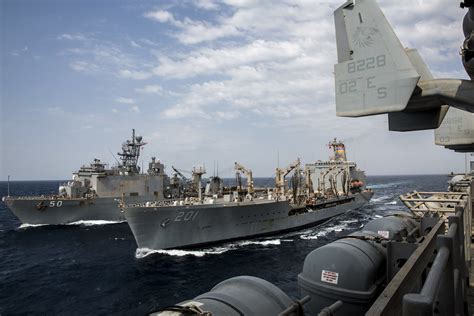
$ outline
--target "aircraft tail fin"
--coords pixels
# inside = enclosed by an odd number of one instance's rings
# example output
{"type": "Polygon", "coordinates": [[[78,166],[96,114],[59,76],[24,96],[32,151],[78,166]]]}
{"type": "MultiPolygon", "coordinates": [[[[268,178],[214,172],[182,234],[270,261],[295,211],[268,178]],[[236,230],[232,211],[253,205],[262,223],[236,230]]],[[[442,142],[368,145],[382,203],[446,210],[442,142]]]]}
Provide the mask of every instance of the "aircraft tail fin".
{"type": "Polygon", "coordinates": [[[338,116],[345,116],[354,117],[404,111],[421,76],[412,62],[409,56],[380,9],[374,0],[349,0],[334,12],[336,29],[336,36],[338,55],[338,62],[335,66],[336,104],[336,112],[338,116]]]}
{"type": "MultiPolygon", "coordinates": [[[[444,105],[439,107],[435,107],[421,111],[410,111],[410,105],[408,105],[405,112],[396,112],[388,113],[389,130],[394,131],[408,131],[432,129],[438,128],[443,120],[449,108],[448,106],[444,105]]],[[[413,66],[420,76],[421,81],[433,80],[434,78],[431,72],[421,57],[416,49],[406,49],[406,52],[409,59],[413,66]]]]}

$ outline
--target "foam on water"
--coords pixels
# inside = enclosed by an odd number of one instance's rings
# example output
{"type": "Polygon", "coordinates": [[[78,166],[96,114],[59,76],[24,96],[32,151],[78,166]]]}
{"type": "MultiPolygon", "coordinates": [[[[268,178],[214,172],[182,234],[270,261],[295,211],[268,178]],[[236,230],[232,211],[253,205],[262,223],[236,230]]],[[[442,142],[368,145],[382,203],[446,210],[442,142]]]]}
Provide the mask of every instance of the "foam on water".
{"type": "MultiPolygon", "coordinates": [[[[171,256],[178,256],[178,257],[190,255],[191,256],[202,257],[206,255],[215,255],[221,254],[228,251],[238,249],[245,246],[254,245],[266,247],[266,246],[281,245],[281,239],[273,239],[271,240],[247,240],[230,243],[225,244],[220,247],[205,248],[198,250],[183,250],[179,249],[159,250],[155,250],[147,248],[137,248],[135,256],[137,259],[141,259],[153,254],[163,254],[171,256]]],[[[287,241],[293,241],[291,240],[284,240],[287,241]]]]}
{"type": "Polygon", "coordinates": [[[383,203],[386,205],[396,205],[397,203],[397,201],[390,201],[392,202],[383,203]]]}
{"type": "Polygon", "coordinates": [[[231,249],[222,248],[203,250],[181,250],[177,249],[163,250],[155,250],[147,248],[138,248],[136,251],[135,256],[137,259],[141,259],[153,254],[163,254],[171,256],[176,256],[180,257],[185,256],[191,256],[202,257],[206,255],[221,254],[231,249]]]}
{"type": "Polygon", "coordinates": [[[49,224],[32,224],[24,223],[26,224],[22,224],[17,228],[20,229],[25,229],[39,227],[43,226],[47,226],[49,224]]]}
{"type": "MultiPolygon", "coordinates": [[[[244,241],[222,244],[215,248],[210,246],[187,250],[174,250],[158,251],[138,249],[127,224],[98,226],[94,229],[83,226],[76,226],[27,228],[37,225],[25,225],[26,229],[17,231],[21,223],[0,201],[0,226],[2,242],[0,248],[0,256],[2,260],[2,283],[0,293],[9,293],[0,297],[0,314],[30,314],[34,311],[39,314],[92,314],[96,313],[109,314],[124,310],[132,314],[145,314],[193,297],[210,289],[218,282],[233,276],[243,274],[260,276],[283,289],[291,297],[301,297],[296,280],[307,254],[316,248],[360,229],[368,220],[389,215],[389,211],[402,209],[403,205],[397,197],[416,188],[431,191],[445,191],[447,176],[435,176],[389,177],[369,177],[368,182],[382,187],[375,190],[375,202],[318,227],[254,240],[268,244],[241,245],[244,241]],[[321,230],[319,240],[303,240],[300,235],[315,236],[321,230]],[[69,293],[73,300],[64,299],[64,292],[69,293]],[[396,185],[401,181],[408,181],[407,185],[396,185]],[[397,201],[397,205],[384,205],[393,201],[397,201]],[[286,269],[275,267],[276,261],[286,269]],[[280,239],[280,245],[270,240],[280,239]],[[135,254],[139,257],[150,256],[144,259],[136,259],[135,254]]],[[[57,191],[57,182],[14,182],[14,191],[23,195],[39,195],[57,191]]],[[[0,181],[0,195],[6,195],[7,189],[6,183],[0,181]]]]}
{"type": "Polygon", "coordinates": [[[399,181],[395,182],[379,184],[371,184],[367,185],[367,188],[375,189],[388,188],[400,185],[402,185],[412,182],[410,181],[399,181]]]}
{"type": "Polygon", "coordinates": [[[372,197],[371,202],[375,202],[375,203],[391,199],[391,197],[387,195],[383,195],[383,196],[375,198],[373,198],[372,197]]]}
{"type": "Polygon", "coordinates": [[[279,245],[281,244],[281,240],[280,239],[276,239],[274,240],[268,240],[260,241],[256,240],[256,241],[251,240],[247,241],[243,241],[236,244],[238,246],[257,245],[265,246],[274,245],[279,245]]]}
{"type": "Polygon", "coordinates": [[[345,228],[349,227],[347,223],[343,223],[339,225],[331,225],[331,226],[318,229],[317,231],[313,233],[300,235],[300,238],[306,240],[317,239],[320,237],[324,237],[328,235],[330,233],[336,231],[336,232],[340,232],[344,230],[344,228],[345,228]]]}
{"type": "Polygon", "coordinates": [[[69,225],[76,225],[89,226],[104,225],[117,224],[125,222],[126,221],[116,221],[98,220],[81,220],[73,222],[66,224],[69,225]]]}

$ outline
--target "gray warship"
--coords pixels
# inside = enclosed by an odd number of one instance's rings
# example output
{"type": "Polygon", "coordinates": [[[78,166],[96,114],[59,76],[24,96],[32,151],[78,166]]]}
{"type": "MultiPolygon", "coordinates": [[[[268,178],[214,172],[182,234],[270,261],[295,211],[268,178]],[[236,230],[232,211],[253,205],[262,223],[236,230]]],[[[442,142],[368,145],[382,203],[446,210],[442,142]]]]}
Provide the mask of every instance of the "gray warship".
{"type": "MultiPolygon", "coordinates": [[[[274,189],[254,188],[253,184],[252,171],[235,162],[238,180],[242,171],[247,177],[247,187],[244,191],[237,185],[237,190],[222,194],[222,190],[212,191],[206,190],[203,197],[199,188],[198,197],[166,201],[124,204],[121,206],[139,248],[151,250],[194,247],[223,241],[262,236],[310,227],[348,211],[361,208],[371,199],[373,192],[365,187],[365,173],[358,169],[354,162],[347,161],[344,144],[335,140],[329,144],[333,154],[329,161],[319,161],[306,165],[302,173],[299,158],[286,168],[276,168],[276,185],[274,189]],[[289,189],[284,177],[294,170],[291,185],[289,189]]],[[[212,182],[217,183],[219,179],[214,178],[212,182]]],[[[213,188],[221,188],[219,184],[213,188]]],[[[200,175],[206,172],[202,169],[200,175]]]]}
{"type": "Polygon", "coordinates": [[[20,196],[16,197],[8,196],[2,198],[3,201],[23,224],[50,224],[54,225],[71,223],[81,221],[101,221],[118,222],[126,220],[118,207],[118,200],[124,200],[137,203],[142,201],[161,200],[166,198],[166,189],[169,185],[169,178],[164,172],[164,165],[153,156],[146,174],[141,173],[138,163],[141,149],[145,144],[140,136],[135,136],[135,130],[132,130],[132,139],[124,142],[122,146],[122,151],[118,153],[121,161],[114,167],[107,169],[107,165],[96,159],[90,164],[82,167],[73,174],[72,180],[59,186],[58,194],[50,196],[20,196]]]}

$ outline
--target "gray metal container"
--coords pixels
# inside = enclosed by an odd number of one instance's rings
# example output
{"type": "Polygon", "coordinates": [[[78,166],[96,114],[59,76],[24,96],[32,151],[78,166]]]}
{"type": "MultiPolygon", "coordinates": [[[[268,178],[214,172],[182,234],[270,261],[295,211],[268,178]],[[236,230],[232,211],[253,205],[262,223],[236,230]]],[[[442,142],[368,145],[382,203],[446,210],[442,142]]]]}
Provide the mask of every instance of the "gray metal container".
{"type": "Polygon", "coordinates": [[[383,247],[371,241],[363,240],[364,236],[371,238],[375,234],[368,232],[359,232],[353,236],[338,240],[314,250],[306,257],[302,273],[298,275],[298,283],[302,296],[310,295],[311,299],[306,307],[312,314],[318,314],[323,308],[332,304],[338,300],[343,301],[343,305],[334,315],[363,315],[381,290],[380,286],[385,278],[385,261],[386,255],[383,247]]]}
{"type": "Polygon", "coordinates": [[[378,234],[388,239],[393,239],[396,234],[398,234],[403,237],[406,237],[408,233],[415,228],[420,226],[414,219],[407,216],[394,215],[381,218],[377,218],[369,222],[364,226],[363,231],[370,231],[378,234]]]}
{"type": "MultiPolygon", "coordinates": [[[[196,306],[203,311],[211,312],[213,316],[218,316],[223,315],[227,316],[242,315],[256,316],[265,315],[277,315],[288,307],[294,302],[282,291],[274,285],[260,278],[249,276],[239,276],[228,279],[218,284],[208,292],[198,296],[192,300],[182,302],[177,305],[182,306],[196,306]]],[[[168,315],[169,312],[161,312],[160,315],[168,315]]]]}

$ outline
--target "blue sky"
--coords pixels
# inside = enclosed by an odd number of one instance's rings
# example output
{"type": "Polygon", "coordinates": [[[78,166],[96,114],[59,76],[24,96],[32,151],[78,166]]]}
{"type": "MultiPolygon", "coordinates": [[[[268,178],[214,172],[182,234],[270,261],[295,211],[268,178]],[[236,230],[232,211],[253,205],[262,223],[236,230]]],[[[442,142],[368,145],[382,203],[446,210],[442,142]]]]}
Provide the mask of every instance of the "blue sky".
{"type": "MultiPolygon", "coordinates": [[[[386,116],[357,119],[337,118],[335,113],[332,70],[336,57],[332,11],[340,4],[336,1],[249,1],[243,0],[207,1],[91,1],[1,0],[1,156],[0,181],[10,174],[13,179],[67,179],[75,169],[96,157],[110,163],[115,162],[110,151],[116,153],[133,128],[148,142],[142,155],[145,162],[155,155],[167,165],[189,170],[195,165],[206,163],[210,173],[214,164],[218,163],[224,176],[233,176],[233,162],[238,161],[252,169],[255,176],[273,176],[278,159],[283,166],[300,157],[304,163],[326,158],[328,154],[325,144],[335,136],[345,141],[351,158],[370,174],[442,173],[464,170],[464,156],[434,145],[432,131],[409,133],[388,132],[386,116]]],[[[466,78],[458,52],[463,39],[461,25],[464,11],[451,1],[384,1],[379,3],[404,45],[417,48],[436,76],[466,78]]]]}

